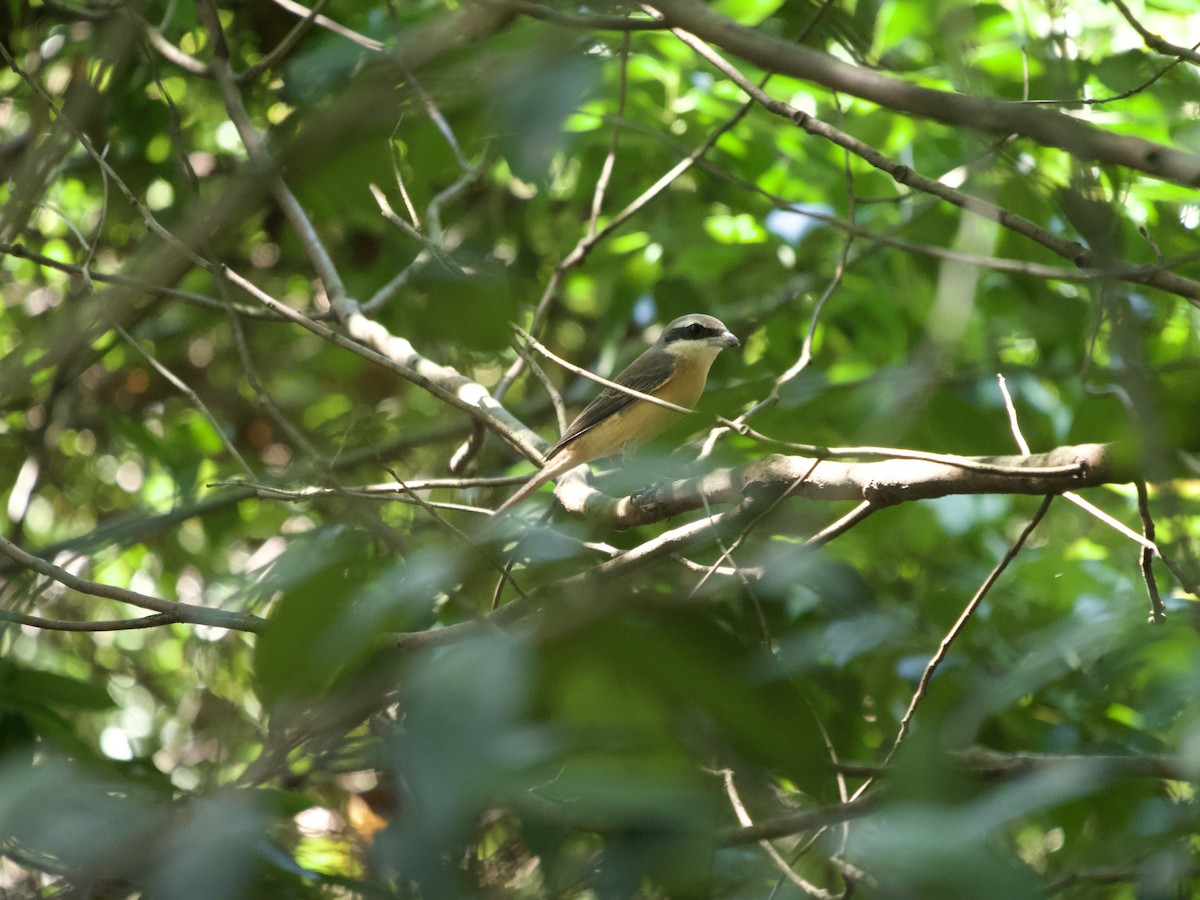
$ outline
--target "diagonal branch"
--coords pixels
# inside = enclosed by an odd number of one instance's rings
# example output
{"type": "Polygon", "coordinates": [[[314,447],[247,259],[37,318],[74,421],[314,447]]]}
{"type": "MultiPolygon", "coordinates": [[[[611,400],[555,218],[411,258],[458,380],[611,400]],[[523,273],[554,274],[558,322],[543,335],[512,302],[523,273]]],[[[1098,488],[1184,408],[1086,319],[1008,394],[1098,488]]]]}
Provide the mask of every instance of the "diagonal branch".
{"type": "Polygon", "coordinates": [[[995,204],[958,190],[940,181],[928,177],[888,157],[868,144],[784,102],[771,97],[695,35],[677,28],[672,33],[703,57],[769,112],[788,119],[808,133],[820,137],[848,150],[869,164],[889,174],[897,183],[933,196],[994,222],[1039,244],[1081,268],[1104,270],[1110,278],[1149,285],[1185,298],[1195,306],[1200,307],[1200,283],[1173,273],[1159,266],[1138,266],[1122,261],[1113,260],[1088,249],[1078,242],[1058,237],[1030,220],[995,204]]]}
{"type": "Polygon", "coordinates": [[[0,551],[20,565],[80,593],[112,600],[165,615],[175,622],[185,622],[242,631],[259,632],[265,622],[254,614],[236,612],[165,600],[131,590],[86,579],[41,558],[28,553],[0,535],[0,551]]]}
{"type": "MultiPolygon", "coordinates": [[[[958,618],[943,638],[936,651],[927,663],[900,723],[891,747],[885,757],[884,765],[890,763],[904,741],[917,708],[925,696],[934,673],[944,660],[951,645],[962,631],[1000,576],[1023,547],[1027,539],[1045,515],[1054,499],[1053,495],[1047,495],[1033,516],[999,562],[995,566],[962,611],[958,618]]],[[[870,783],[869,781],[856,792],[856,797],[861,795],[870,783]]]]}
{"type": "Polygon", "coordinates": [[[608,388],[668,410],[689,415],[694,410],[670,402],[658,397],[634,389],[598,375],[568,362],[552,352],[529,333],[518,326],[512,325],[514,329],[522,339],[538,352],[561,367],[575,374],[608,388]]]}
{"type": "Polygon", "coordinates": [[[243,102],[238,83],[230,65],[229,51],[214,0],[202,0],[197,6],[214,47],[211,67],[220,88],[226,110],[235,127],[252,163],[268,176],[270,191],[294,230],[300,243],[322,282],[332,307],[340,316],[344,316],[348,298],[345,286],[332,259],[299,201],[283,180],[262,136],[253,125],[243,102]]]}
{"type": "Polygon", "coordinates": [[[1162,37],[1150,31],[1139,21],[1134,16],[1123,0],[1110,0],[1130,25],[1142,38],[1146,45],[1158,52],[1181,59],[1185,59],[1195,65],[1200,65],[1200,56],[1195,47],[1189,48],[1173,44],[1162,37]]]}
{"type": "Polygon", "coordinates": [[[280,302],[228,267],[220,267],[218,274],[246,292],[275,313],[331,343],[348,350],[401,376],[446,403],[466,413],[483,426],[489,428],[531,461],[542,458],[537,443],[546,444],[489,395],[485,388],[449,367],[440,365],[422,356],[406,339],[392,335],[381,325],[356,312],[349,316],[346,325],[351,337],[346,337],[280,302]]]}
{"type": "Polygon", "coordinates": [[[864,798],[762,820],[750,826],[728,829],[718,835],[718,845],[726,847],[737,846],[819,830],[864,816],[876,810],[879,806],[873,799],[864,798]]]}
{"type": "Polygon", "coordinates": [[[1200,156],[1135,137],[1107,132],[1067,115],[1039,107],[1009,103],[1002,100],[921,87],[837,59],[822,52],[738,24],[697,0],[653,0],[652,4],[671,26],[687,31],[759,67],[786,74],[864,99],[901,113],[1002,136],[1017,134],[1047,146],[1058,147],[1081,159],[1117,165],[1190,186],[1200,185],[1200,156]]]}

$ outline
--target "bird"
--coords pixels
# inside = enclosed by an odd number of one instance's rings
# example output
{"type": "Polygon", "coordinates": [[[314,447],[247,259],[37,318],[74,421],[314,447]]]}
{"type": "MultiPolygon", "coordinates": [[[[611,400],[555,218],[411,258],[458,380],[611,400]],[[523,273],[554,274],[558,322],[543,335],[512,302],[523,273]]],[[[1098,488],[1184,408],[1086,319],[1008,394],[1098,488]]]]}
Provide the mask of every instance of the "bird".
{"type": "MultiPolygon", "coordinates": [[[[493,517],[505,513],[549,481],[582,464],[632,450],[661,433],[677,419],[679,413],[608,387],[592,400],[566,429],[561,438],[544,457],[544,467],[494,512],[493,517]]],[[[739,340],[717,317],[701,314],[690,314],[674,319],[664,328],[657,340],[614,379],[615,383],[688,409],[693,407],[703,392],[711,365],[722,349],[741,345],[739,340]]]]}

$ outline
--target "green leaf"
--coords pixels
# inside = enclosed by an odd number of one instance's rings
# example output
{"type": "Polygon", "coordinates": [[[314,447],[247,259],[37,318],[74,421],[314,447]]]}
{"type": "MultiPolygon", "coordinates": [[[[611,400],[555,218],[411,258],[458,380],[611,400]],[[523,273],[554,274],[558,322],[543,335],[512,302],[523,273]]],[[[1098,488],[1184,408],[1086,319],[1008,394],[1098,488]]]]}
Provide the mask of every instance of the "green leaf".
{"type": "Polygon", "coordinates": [[[116,704],[106,689],[102,686],[50,672],[26,668],[11,660],[1,660],[0,665],[0,705],[12,709],[19,709],[23,707],[55,707],[96,711],[114,708],[116,704]]]}

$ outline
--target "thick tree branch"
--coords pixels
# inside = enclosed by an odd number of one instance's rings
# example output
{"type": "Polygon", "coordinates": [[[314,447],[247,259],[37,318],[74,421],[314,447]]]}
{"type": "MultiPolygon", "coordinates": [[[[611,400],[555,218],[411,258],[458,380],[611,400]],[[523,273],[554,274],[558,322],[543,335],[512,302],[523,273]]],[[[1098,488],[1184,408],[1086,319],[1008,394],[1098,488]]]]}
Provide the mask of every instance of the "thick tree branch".
{"type": "MultiPolygon", "coordinates": [[[[438,647],[463,641],[516,621],[533,622],[544,613],[540,602],[551,593],[556,597],[586,597],[586,605],[572,604],[570,621],[576,627],[609,609],[617,598],[594,596],[592,588],[708,539],[723,529],[736,530],[746,518],[757,514],[761,504],[742,495],[788,491],[794,495],[826,500],[867,499],[844,519],[849,527],[880,507],[908,500],[927,499],[957,493],[994,493],[1055,494],[1067,489],[1123,480],[1108,457],[1106,445],[1093,444],[1059,448],[1049,453],[1020,457],[963,458],[962,465],[922,460],[893,460],[865,463],[843,463],[777,454],[736,469],[727,469],[651,490],[655,514],[638,519],[639,512],[622,519],[615,510],[631,508],[635,498],[612,499],[592,489],[570,473],[562,479],[556,493],[570,511],[581,512],[617,527],[627,527],[703,506],[705,494],[710,502],[740,502],[737,507],[684,523],[563,581],[543,585],[520,599],[477,619],[436,630],[398,635],[397,646],[406,651],[438,647]],[[686,504],[672,507],[679,497],[688,497],[686,504]]],[[[821,545],[847,529],[836,527],[809,538],[808,546],[821,545]]]]}
{"type": "Polygon", "coordinates": [[[813,82],[875,103],[899,112],[1001,136],[1017,134],[1042,144],[1062,149],[1081,159],[1118,165],[1189,186],[1200,185],[1200,156],[1131,136],[1109,133],[1073,117],[1039,107],[921,87],[837,59],[819,51],[787,41],[735,23],[697,0],[654,0],[650,4],[662,14],[670,25],[684,29],[759,67],[813,82]]]}
{"type": "Polygon", "coordinates": [[[621,529],[663,520],[714,503],[737,503],[750,496],[785,490],[799,481],[790,495],[823,501],[866,500],[876,507],[955,494],[997,493],[1043,495],[1107,483],[1126,483],[1132,476],[1115,465],[1105,444],[1063,446],[1047,453],[1019,456],[943,458],[939,460],[895,459],[867,462],[845,462],[774,453],[742,466],[718,469],[695,477],[664,483],[620,499],[610,498],[574,479],[563,482],[555,493],[571,513],[583,514],[621,529]]]}

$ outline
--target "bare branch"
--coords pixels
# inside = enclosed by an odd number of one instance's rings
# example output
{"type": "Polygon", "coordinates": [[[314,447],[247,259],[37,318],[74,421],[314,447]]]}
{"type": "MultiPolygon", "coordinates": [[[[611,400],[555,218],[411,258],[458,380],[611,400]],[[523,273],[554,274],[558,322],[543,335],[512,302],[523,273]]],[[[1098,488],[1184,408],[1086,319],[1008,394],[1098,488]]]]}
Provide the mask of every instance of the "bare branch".
{"type": "MultiPolygon", "coordinates": [[[[898,183],[942,199],[964,210],[993,221],[1034,241],[1081,268],[1103,270],[1110,278],[1152,286],[1184,298],[1200,308],[1200,283],[1154,266],[1138,266],[1104,257],[1089,250],[1078,242],[1060,238],[1029,220],[997,205],[960,191],[894,161],[867,144],[767,94],[695,36],[679,29],[672,32],[700,54],[768,111],[787,119],[806,131],[847,149],[871,165],[889,174],[898,183]]],[[[1200,180],[1200,158],[1196,177],[1200,180]]]]}
{"type": "MultiPolygon", "coordinates": [[[[992,570],[963,610],[958,618],[943,638],[936,651],[927,663],[900,723],[897,733],[884,761],[885,765],[893,759],[906,737],[915,711],[925,696],[934,672],[943,661],[951,645],[961,632],[999,577],[1020,551],[1028,538],[1047,512],[1054,498],[1050,494],[1043,499],[1038,509],[1017,538],[992,570]]],[[[871,782],[867,782],[855,793],[859,797],[871,782]]]]}
{"type": "Polygon", "coordinates": [[[165,615],[173,621],[227,628],[232,630],[256,632],[261,630],[265,621],[252,614],[235,612],[164,600],[127,589],[88,580],[23,550],[0,535],[0,551],[20,565],[80,593],[117,601],[165,615]]]}
{"type": "Polygon", "coordinates": [[[696,0],[654,0],[653,5],[671,26],[685,30],[753,64],[858,97],[902,113],[1003,136],[1016,133],[1045,145],[1063,149],[1080,159],[1118,165],[1186,185],[1200,185],[1200,156],[1131,136],[1107,132],[1072,117],[1046,109],[918,86],[842,61],[809,47],[795,44],[736,23],[696,0]]]}
{"type": "Polygon", "coordinates": [[[1151,32],[1135,18],[1123,0],[1110,0],[1126,20],[1142,38],[1149,47],[1163,54],[1186,60],[1195,65],[1200,65],[1200,53],[1196,52],[1196,47],[1189,48],[1183,47],[1170,43],[1160,36],[1151,32]]]}
{"type": "MultiPolygon", "coordinates": [[[[264,72],[275,68],[295,47],[313,24],[319,23],[328,27],[331,22],[319,13],[330,0],[317,0],[274,49],[260,60],[235,76],[239,83],[251,82],[264,72]]],[[[381,45],[369,49],[381,49],[381,45]]]]}
{"type": "Polygon", "coordinates": [[[133,619],[78,621],[55,619],[24,614],[0,609],[0,620],[44,630],[72,632],[101,632],[150,628],[177,623],[182,619],[168,614],[156,614],[133,619]]]}
{"type": "Polygon", "coordinates": [[[768,495],[792,488],[792,496],[821,501],[866,500],[877,508],[899,503],[958,494],[1057,494],[1075,488],[1126,482],[1132,476],[1115,470],[1106,445],[1088,444],[1062,447],[1048,453],[1025,456],[960,458],[962,464],[907,459],[846,463],[801,456],[769,455],[742,466],[718,469],[694,477],[656,485],[631,496],[614,500],[584,487],[563,485],[556,492],[560,501],[571,512],[610,524],[621,529],[663,520],[711,503],[739,503],[747,496],[768,495]],[[984,464],[982,468],[972,468],[974,462],[984,464]]]}
{"type": "MultiPolygon", "coordinates": [[[[704,480],[715,476],[723,484],[734,484],[729,472],[740,471],[742,484],[766,482],[781,492],[791,487],[798,496],[813,496],[825,499],[860,499],[865,495],[875,495],[808,541],[808,546],[819,546],[844,533],[883,506],[902,501],[955,493],[954,484],[974,483],[976,492],[1045,494],[1063,490],[1064,484],[1099,483],[1110,473],[1104,445],[1080,445],[1033,457],[991,458],[991,462],[1028,463],[1037,468],[1073,461],[1077,467],[1073,476],[1009,476],[977,472],[953,466],[914,461],[844,464],[798,457],[768,457],[739,470],[725,470],[680,484],[697,483],[696,490],[713,498],[743,501],[740,506],[677,526],[568,579],[531,590],[526,600],[515,601],[478,620],[429,632],[399,635],[397,645],[407,650],[447,645],[478,635],[481,625],[499,626],[540,614],[537,602],[549,590],[557,596],[578,596],[586,587],[624,575],[658,559],[674,555],[724,529],[735,528],[748,517],[756,516],[758,504],[745,501],[740,489],[723,496],[724,487],[709,489],[704,480]],[[825,466],[836,470],[841,480],[828,478],[822,471],[825,466]],[[892,466],[895,484],[879,478],[892,466]]],[[[604,514],[612,506],[629,503],[632,498],[615,501],[597,494],[570,473],[561,479],[555,491],[563,505],[574,512],[586,509],[587,516],[619,526],[641,523],[604,514]]],[[[572,628],[603,613],[612,603],[591,597],[585,609],[573,609],[572,628]]],[[[698,499],[692,508],[704,505],[698,499]]]]}
{"type": "Polygon", "coordinates": [[[1150,621],[1155,624],[1162,624],[1166,618],[1165,607],[1161,598],[1152,565],[1155,554],[1155,525],[1149,509],[1149,498],[1146,484],[1141,478],[1135,481],[1138,499],[1138,508],[1143,527],[1143,537],[1150,546],[1143,545],[1139,552],[1139,562],[1151,605],[1150,621]]]}
{"type": "Polygon", "coordinates": [[[368,50],[378,52],[384,50],[384,45],[378,41],[361,34],[323,15],[317,14],[324,3],[318,1],[311,10],[294,0],[272,0],[280,7],[295,15],[307,18],[314,17],[316,23],[327,30],[351,41],[368,50]]]}
{"type": "Polygon", "coordinates": [[[334,311],[342,318],[347,314],[348,295],[336,267],[307,214],[278,171],[263,138],[251,123],[229,62],[229,52],[214,0],[200,0],[198,7],[214,47],[214,53],[211,66],[221,91],[225,107],[253,164],[257,165],[269,178],[271,192],[295,232],[306,255],[322,282],[334,311]]]}
{"type": "Polygon", "coordinates": [[[449,367],[437,364],[420,355],[408,340],[392,335],[381,325],[356,312],[347,318],[346,326],[351,337],[345,337],[301,313],[286,306],[228,267],[221,267],[220,274],[271,310],[322,338],[398,374],[452,406],[463,411],[499,436],[529,459],[541,459],[538,443],[545,446],[544,442],[514,417],[481,386],[449,367]]]}
{"type": "Polygon", "coordinates": [[[728,829],[719,835],[718,844],[725,847],[738,846],[822,829],[870,814],[879,807],[872,798],[864,798],[767,819],[750,826],[728,829]]]}
{"type": "Polygon", "coordinates": [[[229,438],[211,411],[191,387],[178,377],[146,350],[130,335],[122,327],[117,326],[116,331],[153,369],[185,395],[207,420],[225,449],[233,458],[248,478],[254,479],[254,472],[229,438]]]}
{"type": "Polygon", "coordinates": [[[589,380],[633,397],[681,414],[691,414],[693,410],[631,388],[590,372],[566,361],[552,352],[526,331],[518,326],[513,325],[514,330],[534,349],[561,367],[589,380]]]}

